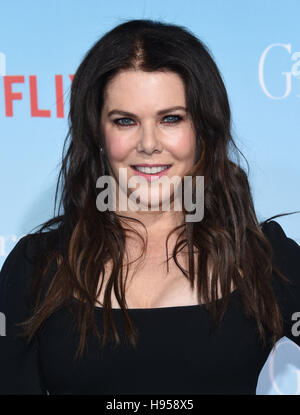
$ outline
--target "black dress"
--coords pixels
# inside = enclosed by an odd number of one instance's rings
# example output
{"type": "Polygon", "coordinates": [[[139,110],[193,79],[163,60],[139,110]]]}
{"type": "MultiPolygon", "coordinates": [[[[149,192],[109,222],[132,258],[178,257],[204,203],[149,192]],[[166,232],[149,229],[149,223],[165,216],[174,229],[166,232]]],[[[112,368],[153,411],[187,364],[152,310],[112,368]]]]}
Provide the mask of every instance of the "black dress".
{"type": "MultiPolygon", "coordinates": [[[[24,254],[43,246],[39,239],[48,237],[45,233],[40,235],[27,235],[18,242],[6,259],[0,274],[0,310],[6,316],[6,336],[0,337],[0,394],[35,394],[240,394],[255,394],[259,374],[271,351],[271,346],[265,347],[259,339],[255,319],[245,318],[238,290],[232,291],[228,308],[221,326],[210,333],[210,316],[208,310],[202,305],[183,306],[148,309],[129,309],[130,314],[139,333],[137,351],[122,341],[121,347],[114,348],[108,344],[103,350],[98,341],[92,334],[88,334],[88,348],[82,360],[74,360],[79,338],[72,324],[71,315],[66,308],[60,308],[49,317],[29,347],[23,339],[15,339],[16,330],[14,323],[24,321],[30,314],[27,304],[30,277],[32,273],[32,265],[24,254]]],[[[293,240],[287,237],[277,221],[263,223],[262,228],[274,248],[274,263],[289,279],[294,284],[290,287],[277,278],[273,277],[275,294],[284,317],[284,335],[300,346],[300,323],[297,331],[291,328],[296,322],[292,318],[293,313],[300,311],[300,246],[293,240]]],[[[113,309],[113,317],[122,340],[125,335],[121,309],[113,309]]],[[[101,334],[102,318],[102,309],[95,306],[95,315],[101,334]]],[[[75,298],[73,306],[79,306],[75,298]]]]}

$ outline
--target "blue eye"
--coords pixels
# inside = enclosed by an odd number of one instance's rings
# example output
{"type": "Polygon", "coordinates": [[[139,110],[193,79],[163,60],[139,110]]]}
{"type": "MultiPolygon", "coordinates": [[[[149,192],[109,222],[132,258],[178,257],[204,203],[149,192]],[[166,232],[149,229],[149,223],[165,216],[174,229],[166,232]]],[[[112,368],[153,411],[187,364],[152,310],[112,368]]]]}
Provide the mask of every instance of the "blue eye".
{"type": "MultiPolygon", "coordinates": [[[[127,121],[129,120],[134,121],[130,118],[118,118],[120,119],[116,119],[112,122],[118,126],[122,127],[126,127],[134,124],[131,123],[125,122],[122,121],[127,121]]],[[[163,118],[164,119],[170,119],[171,117],[171,122],[167,122],[164,124],[175,124],[179,122],[183,119],[181,116],[177,115],[168,115],[163,118]],[[175,121],[174,119],[175,117],[175,121]],[[172,120],[173,118],[173,122],[172,120]]]]}
{"type": "Polygon", "coordinates": [[[124,123],[126,124],[121,123],[120,125],[119,121],[130,120],[132,119],[129,118],[119,118],[121,119],[117,119],[113,121],[116,125],[122,126],[126,126],[131,124],[124,123]]]}
{"type": "Polygon", "coordinates": [[[174,121],[169,124],[174,124],[182,120],[182,117],[178,115],[169,115],[165,117],[164,116],[164,120],[166,118],[170,118],[170,117],[174,119],[175,117],[175,121],[174,121]]]}

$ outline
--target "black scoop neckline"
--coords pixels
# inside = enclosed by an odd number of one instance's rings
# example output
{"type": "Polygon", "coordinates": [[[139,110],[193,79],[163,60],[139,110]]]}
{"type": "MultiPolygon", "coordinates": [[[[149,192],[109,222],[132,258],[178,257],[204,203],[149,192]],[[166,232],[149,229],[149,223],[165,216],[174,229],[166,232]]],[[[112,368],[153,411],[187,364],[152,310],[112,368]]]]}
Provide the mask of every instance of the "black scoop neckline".
{"type": "MultiPolygon", "coordinates": [[[[194,304],[194,305],[172,306],[163,307],[147,308],[128,308],[127,310],[131,312],[143,312],[156,311],[154,310],[161,311],[183,310],[198,309],[205,309],[206,304],[194,304]]],[[[234,289],[229,295],[229,296],[230,301],[233,297],[235,297],[238,292],[238,289],[234,289]]],[[[103,307],[95,306],[94,305],[94,310],[99,312],[103,312],[103,307]]],[[[120,308],[112,308],[113,313],[114,312],[120,312],[123,310],[120,308]]],[[[76,297],[72,297],[75,302],[80,303],[80,301],[76,297]]],[[[217,303],[221,301],[223,299],[221,298],[217,300],[217,303]]]]}

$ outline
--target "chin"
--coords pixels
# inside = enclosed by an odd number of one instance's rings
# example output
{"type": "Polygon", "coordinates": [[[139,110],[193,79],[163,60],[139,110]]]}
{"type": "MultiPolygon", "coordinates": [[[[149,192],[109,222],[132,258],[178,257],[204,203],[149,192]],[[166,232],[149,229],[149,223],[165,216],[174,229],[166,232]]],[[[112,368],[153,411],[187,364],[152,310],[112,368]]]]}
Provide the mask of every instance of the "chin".
{"type": "Polygon", "coordinates": [[[170,198],[168,193],[164,195],[160,195],[159,189],[158,191],[150,192],[150,190],[147,198],[147,193],[143,195],[142,191],[140,195],[140,200],[138,203],[142,211],[142,207],[147,211],[157,211],[162,210],[163,204],[166,206],[164,210],[167,211],[171,210],[171,201],[172,193],[170,194],[170,198]]]}

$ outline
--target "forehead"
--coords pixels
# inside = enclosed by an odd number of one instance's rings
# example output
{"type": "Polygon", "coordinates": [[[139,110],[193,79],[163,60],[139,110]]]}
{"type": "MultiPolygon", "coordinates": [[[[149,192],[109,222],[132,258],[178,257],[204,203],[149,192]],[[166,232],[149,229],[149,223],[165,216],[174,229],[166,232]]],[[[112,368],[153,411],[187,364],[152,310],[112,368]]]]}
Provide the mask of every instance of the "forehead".
{"type": "Polygon", "coordinates": [[[148,72],[132,70],[119,72],[115,77],[110,80],[106,86],[104,93],[104,105],[106,105],[108,111],[112,109],[111,106],[126,104],[136,108],[145,105],[155,106],[156,107],[161,106],[162,108],[169,105],[185,105],[185,89],[183,81],[177,73],[169,71],[163,71],[148,72]]]}

